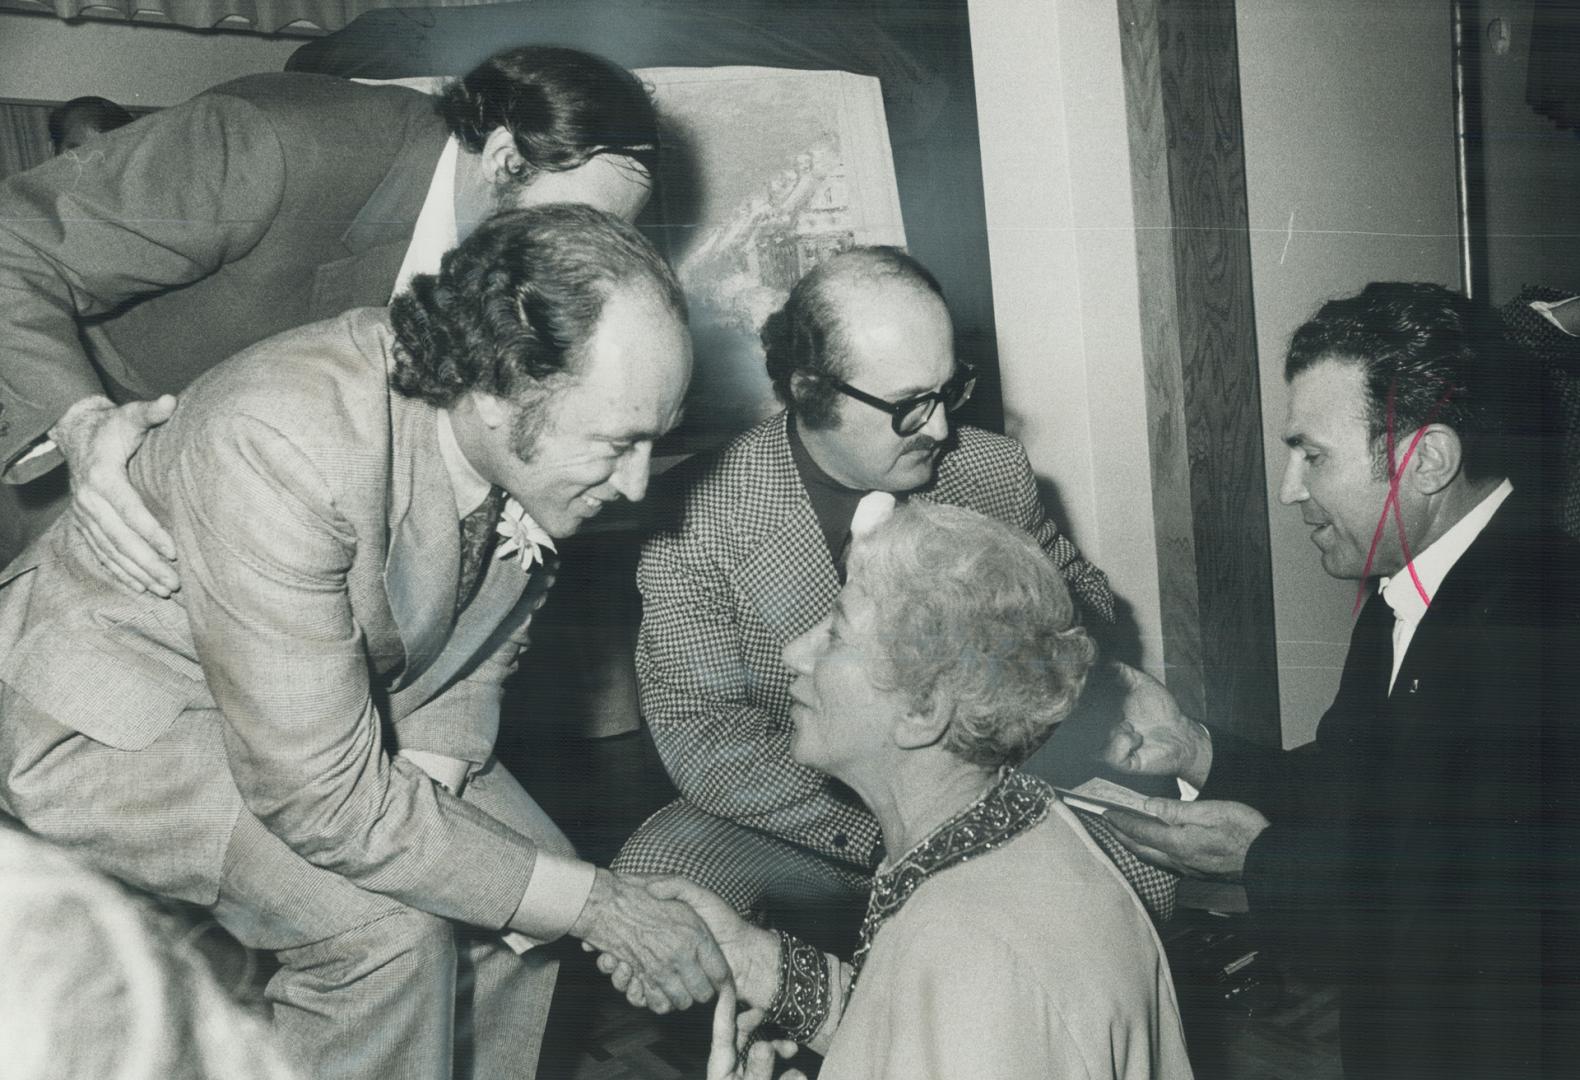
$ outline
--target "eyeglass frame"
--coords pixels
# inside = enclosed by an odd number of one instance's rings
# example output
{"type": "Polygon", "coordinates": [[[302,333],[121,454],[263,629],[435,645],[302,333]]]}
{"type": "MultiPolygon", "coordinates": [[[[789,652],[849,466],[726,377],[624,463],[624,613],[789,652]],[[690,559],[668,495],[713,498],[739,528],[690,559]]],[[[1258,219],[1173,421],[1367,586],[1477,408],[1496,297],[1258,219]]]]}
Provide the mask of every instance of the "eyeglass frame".
{"type": "Polygon", "coordinates": [[[971,398],[978,375],[974,366],[962,363],[944,384],[937,389],[908,396],[897,401],[890,401],[865,392],[838,378],[825,373],[820,376],[838,391],[860,402],[890,415],[891,427],[896,436],[904,438],[917,433],[929,423],[939,404],[945,405],[946,415],[962,406],[971,398]],[[904,416],[919,405],[930,401],[931,405],[914,428],[906,430],[901,426],[904,416]],[[953,405],[948,404],[948,388],[957,382],[964,383],[964,388],[953,405]]]}

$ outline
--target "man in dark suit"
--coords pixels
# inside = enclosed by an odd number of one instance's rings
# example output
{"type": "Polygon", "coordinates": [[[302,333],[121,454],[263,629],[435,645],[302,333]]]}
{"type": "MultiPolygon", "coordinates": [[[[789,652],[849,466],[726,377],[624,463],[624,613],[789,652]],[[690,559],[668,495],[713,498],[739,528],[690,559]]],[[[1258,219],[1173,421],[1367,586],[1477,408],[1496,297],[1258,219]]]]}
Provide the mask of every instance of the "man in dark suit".
{"type": "Polygon", "coordinates": [[[1538,406],[1514,394],[1521,373],[1488,312],[1436,285],[1381,283],[1326,305],[1294,334],[1286,363],[1289,455],[1279,499],[1299,508],[1330,576],[1361,581],[1361,607],[1336,699],[1322,719],[1314,743],[1288,754],[1256,749],[1185,718],[1160,685],[1144,682],[1108,748],[1113,764],[1141,773],[1177,775],[1204,789],[1201,801],[1148,800],[1161,822],[1123,812],[1108,815],[1144,857],[1187,873],[1244,881],[1252,909],[1293,946],[1333,966],[1342,986],[1342,1050],[1347,1080],[1456,1077],[1517,1078],[1571,1075],[1576,1012],[1576,821],[1580,791],[1580,556],[1546,521],[1537,485],[1511,476],[1510,405],[1538,406]]]}
{"type": "Polygon", "coordinates": [[[571,535],[610,501],[643,498],[653,441],[676,422],[691,370],[690,344],[678,282],[631,226],[588,207],[561,204],[505,213],[481,227],[388,310],[363,308],[268,339],[199,377],[130,464],[133,485],[173,536],[186,584],[169,598],[125,588],[64,518],[21,554],[0,584],[0,812],[133,886],[203,906],[243,944],[274,952],[281,965],[267,988],[282,1046],[304,1077],[445,1078],[456,1060],[475,1077],[532,1077],[557,965],[533,945],[568,933],[645,971],[645,999],[661,1011],[707,997],[729,977],[721,955],[689,909],[652,900],[643,887],[585,863],[493,755],[503,687],[554,572],[554,539],[571,535]]]}
{"type": "MultiPolygon", "coordinates": [[[[875,818],[829,778],[791,760],[790,673],[782,661],[784,646],[826,617],[838,593],[852,517],[859,499],[875,489],[971,508],[1029,532],[1059,568],[1089,625],[1113,622],[1114,600],[1107,581],[1044,512],[1024,450],[1011,439],[971,427],[952,429],[948,414],[970,395],[975,375],[956,360],[951,319],[936,281],[924,267],[895,248],[863,248],[841,254],[806,274],[762,331],[770,379],[788,408],[667,479],[658,507],[661,523],[644,545],[638,573],[644,605],[636,658],[643,715],[681,798],[658,812],[627,842],[614,866],[637,872],[682,874],[718,892],[741,911],[765,911],[816,934],[814,922],[864,907],[872,870],[881,854],[875,818]]],[[[1172,904],[1171,885],[1088,821],[1156,914],[1172,904]]]]}
{"type": "MultiPolygon", "coordinates": [[[[0,481],[17,486],[37,480],[68,459],[81,526],[103,558],[136,584],[168,593],[177,575],[134,532],[153,536],[168,557],[170,543],[124,485],[124,464],[146,424],[168,418],[172,395],[218,361],[276,333],[359,306],[382,305],[411,273],[436,271],[439,256],[495,208],[581,201],[632,220],[646,201],[656,159],[656,117],[646,91],[628,71],[595,57],[565,49],[520,48],[497,55],[451,86],[440,101],[401,87],[369,87],[323,76],[284,74],[240,78],[101,138],[91,154],[63,157],[0,183],[0,481]]],[[[26,536],[0,536],[0,563],[53,516],[54,504],[34,512],[26,536]]]]}

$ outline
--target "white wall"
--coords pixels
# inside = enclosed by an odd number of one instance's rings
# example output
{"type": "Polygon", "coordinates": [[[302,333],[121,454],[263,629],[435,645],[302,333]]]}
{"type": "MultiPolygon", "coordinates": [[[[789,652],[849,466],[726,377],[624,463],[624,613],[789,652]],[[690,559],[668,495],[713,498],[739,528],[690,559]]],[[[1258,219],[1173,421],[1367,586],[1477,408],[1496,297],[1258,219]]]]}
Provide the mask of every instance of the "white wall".
{"type": "Polygon", "coordinates": [[[1321,0],[1258,0],[1237,5],[1251,248],[1266,447],[1282,716],[1286,746],[1307,741],[1334,693],[1349,638],[1356,585],[1327,578],[1296,510],[1278,505],[1276,496],[1286,453],[1281,438],[1286,402],[1281,368],[1289,335],[1325,299],[1356,292],[1372,279],[1428,280],[1458,287],[1458,234],[1454,152],[1450,4],[1436,0],[1321,0]]]}
{"type": "Polygon", "coordinates": [[[172,28],[92,20],[70,23],[48,16],[0,12],[0,98],[59,102],[83,95],[99,95],[130,106],[160,107],[178,103],[211,86],[245,74],[282,70],[287,58],[305,39],[222,32],[203,33],[172,28]]]}
{"type": "Polygon", "coordinates": [[[1141,635],[1144,664],[1162,675],[1161,622],[1146,423],[1133,213],[1118,21],[1112,0],[972,0],[970,14],[997,330],[1007,429],[1024,443],[1039,475],[1054,486],[1063,524],[1086,554],[1108,573],[1117,593],[1129,603],[1141,635]]]}

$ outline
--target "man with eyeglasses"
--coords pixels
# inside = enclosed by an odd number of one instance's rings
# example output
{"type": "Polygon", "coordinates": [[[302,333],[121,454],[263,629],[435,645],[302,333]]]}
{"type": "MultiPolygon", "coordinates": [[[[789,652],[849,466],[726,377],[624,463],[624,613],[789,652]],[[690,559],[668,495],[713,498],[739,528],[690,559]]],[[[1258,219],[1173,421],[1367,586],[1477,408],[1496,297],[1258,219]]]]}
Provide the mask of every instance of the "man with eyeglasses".
{"type": "MultiPolygon", "coordinates": [[[[827,616],[839,591],[852,518],[862,497],[876,490],[978,510],[1030,532],[1060,569],[1088,624],[1112,623],[1115,603],[1106,579],[1045,514],[1025,452],[1013,439],[950,422],[948,414],[968,400],[976,378],[956,359],[951,318],[934,275],[899,249],[871,246],[843,253],[806,274],[762,331],[770,379],[785,408],[720,449],[672,473],[654,499],[670,514],[645,542],[638,575],[644,606],[636,659],[642,711],[680,798],[657,812],[627,842],[614,865],[628,872],[681,874],[718,892],[738,909],[836,947],[856,927],[881,850],[876,820],[834,781],[790,759],[790,673],[780,658],[784,646],[827,616]]],[[[1094,817],[1088,826],[1157,916],[1166,917],[1172,903],[1172,879],[1140,864],[1094,817]]]]}

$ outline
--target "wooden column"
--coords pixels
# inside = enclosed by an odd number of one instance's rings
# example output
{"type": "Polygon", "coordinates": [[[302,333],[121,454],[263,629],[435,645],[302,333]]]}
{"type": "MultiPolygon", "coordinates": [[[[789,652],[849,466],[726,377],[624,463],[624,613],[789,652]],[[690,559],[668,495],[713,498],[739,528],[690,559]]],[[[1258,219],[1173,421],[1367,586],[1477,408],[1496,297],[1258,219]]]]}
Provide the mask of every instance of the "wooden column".
{"type": "Polygon", "coordinates": [[[1119,0],[1136,223],[1151,466],[1161,593],[1164,654],[1169,686],[1189,712],[1249,737],[1277,745],[1280,733],[1272,581],[1233,0],[1119,0]]]}

